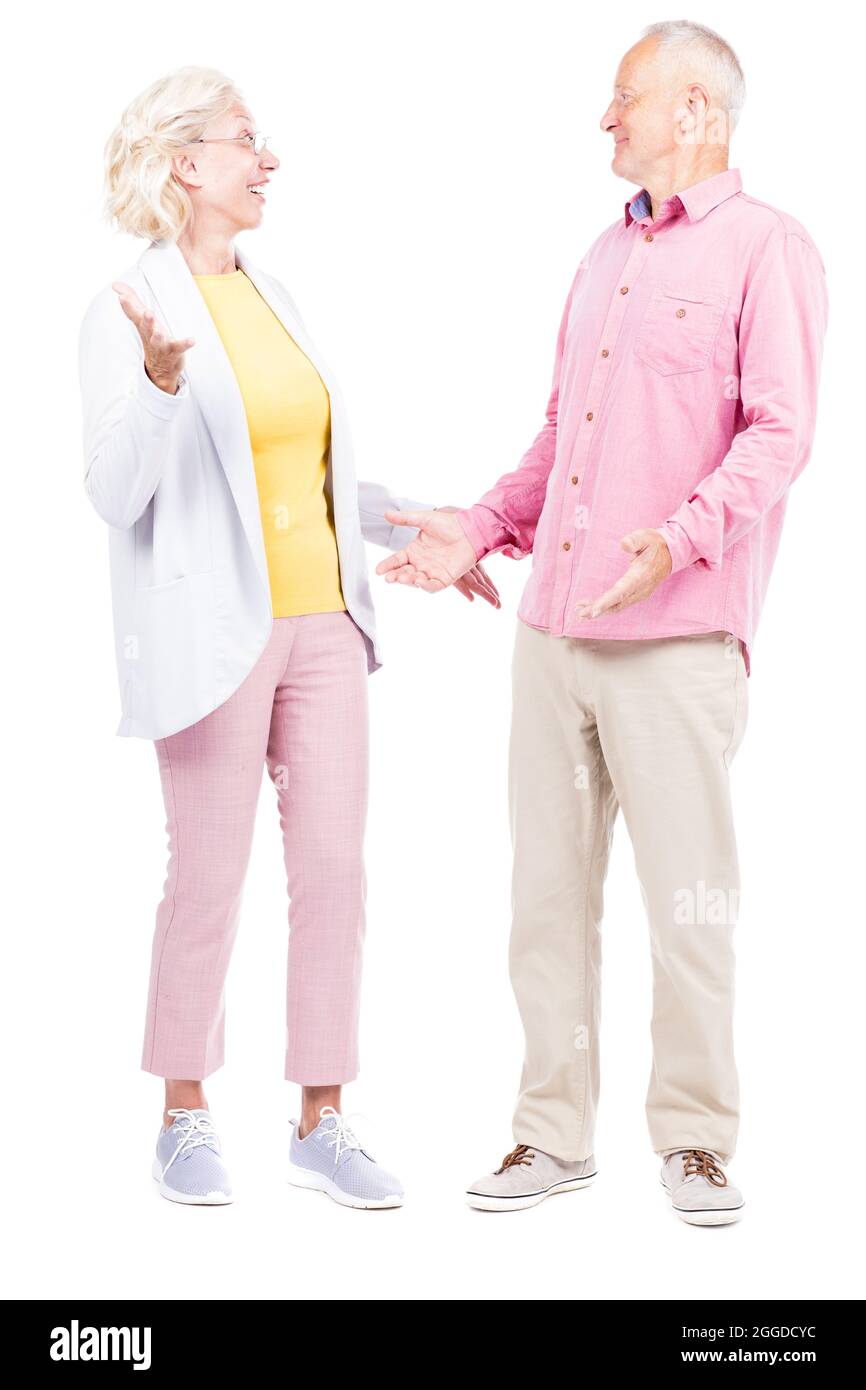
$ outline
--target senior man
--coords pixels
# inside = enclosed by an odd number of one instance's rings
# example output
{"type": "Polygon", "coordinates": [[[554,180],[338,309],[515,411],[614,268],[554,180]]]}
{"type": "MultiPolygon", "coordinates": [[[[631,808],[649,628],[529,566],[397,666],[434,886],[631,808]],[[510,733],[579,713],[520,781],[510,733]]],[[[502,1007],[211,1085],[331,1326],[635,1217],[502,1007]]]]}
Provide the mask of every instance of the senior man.
{"type": "Polygon", "coordinates": [[[592,1182],[598,1096],[602,889],[614,819],[622,806],[649,919],[653,968],[652,1067],[646,1103],[650,1137],[674,1211],[691,1224],[718,1225],[741,1218],[744,1197],[724,1173],[738,1140],[739,1094],[732,1035],[738,864],[729,793],[729,767],[745,731],[750,651],[782,525],[788,490],[810,457],[828,305],[823,260],[800,222],[743,191],[740,170],[729,167],[729,138],[745,96],[741,67],[729,44],[705,26],[674,21],[650,26],[618,65],[612,101],[599,124],[614,140],[613,172],[642,189],[592,245],[577,269],[562,315],[546,422],[522,460],[469,509],[386,514],[390,522],[420,527],[418,538],[376,567],[388,580],[440,591],[488,554],[533,555],[532,572],[520,603],[514,653],[509,789],[513,855],[511,977],[525,1032],[525,1058],[513,1124],[514,1146],[496,1170],[470,1185],[468,1201],[476,1207],[513,1211],[592,1182]]]}

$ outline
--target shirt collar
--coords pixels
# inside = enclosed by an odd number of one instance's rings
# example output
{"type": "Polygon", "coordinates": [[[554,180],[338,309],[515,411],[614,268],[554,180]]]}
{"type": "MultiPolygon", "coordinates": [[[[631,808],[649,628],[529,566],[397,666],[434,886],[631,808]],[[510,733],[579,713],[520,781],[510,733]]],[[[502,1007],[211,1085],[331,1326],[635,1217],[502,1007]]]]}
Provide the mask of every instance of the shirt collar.
{"type": "MultiPolygon", "coordinates": [[[[656,218],[685,210],[690,222],[697,221],[720,203],[741,190],[742,186],[741,172],[739,168],[729,168],[689,186],[672,195],[662,203],[656,218]]],[[[647,190],[643,187],[637,195],[625,203],[625,226],[650,214],[651,200],[647,190]]]]}

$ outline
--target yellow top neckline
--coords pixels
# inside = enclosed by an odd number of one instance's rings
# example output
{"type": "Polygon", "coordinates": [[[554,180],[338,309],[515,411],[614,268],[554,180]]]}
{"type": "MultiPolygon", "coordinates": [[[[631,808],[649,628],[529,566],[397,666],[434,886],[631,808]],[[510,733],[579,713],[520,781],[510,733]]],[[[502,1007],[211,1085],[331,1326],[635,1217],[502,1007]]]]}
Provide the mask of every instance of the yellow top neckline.
{"type": "Polygon", "coordinates": [[[244,274],[242,269],[238,268],[234,271],[225,273],[195,275],[192,277],[196,280],[202,280],[213,281],[218,280],[222,281],[235,279],[244,274]]]}

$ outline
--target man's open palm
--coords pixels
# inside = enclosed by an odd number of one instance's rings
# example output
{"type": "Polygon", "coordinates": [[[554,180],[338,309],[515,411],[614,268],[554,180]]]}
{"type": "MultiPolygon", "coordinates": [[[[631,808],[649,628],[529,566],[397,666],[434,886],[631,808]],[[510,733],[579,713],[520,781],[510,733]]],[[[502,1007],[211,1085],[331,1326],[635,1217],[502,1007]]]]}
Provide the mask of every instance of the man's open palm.
{"type": "Polygon", "coordinates": [[[418,528],[419,534],[408,546],[395,552],[376,566],[376,573],[385,575],[386,582],[409,584],[435,593],[452,585],[462,588],[468,585],[495,606],[499,606],[498,593],[481,565],[477,563],[474,549],[454,514],[454,508],[438,508],[431,511],[415,512],[385,511],[385,518],[393,524],[418,528]]]}

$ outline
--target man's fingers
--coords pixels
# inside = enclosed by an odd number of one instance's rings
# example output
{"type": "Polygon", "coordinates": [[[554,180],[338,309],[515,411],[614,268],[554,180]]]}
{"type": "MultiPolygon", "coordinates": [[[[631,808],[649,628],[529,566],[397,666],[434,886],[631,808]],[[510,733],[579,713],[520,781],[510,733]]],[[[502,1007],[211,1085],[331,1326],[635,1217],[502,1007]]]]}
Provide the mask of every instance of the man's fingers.
{"type": "Polygon", "coordinates": [[[467,583],[469,588],[494,606],[501,606],[498,594],[494,586],[484,579],[478,576],[475,571],[469,571],[460,582],[467,583]]]}
{"type": "Polygon", "coordinates": [[[589,612],[583,616],[594,618],[610,612],[617,608],[627,606],[635,596],[632,590],[622,590],[615,586],[589,607],[589,612]]]}
{"type": "Polygon", "coordinates": [[[597,600],[582,599],[577,601],[576,612],[579,619],[593,618],[618,608],[627,606],[643,597],[649,568],[646,560],[637,555],[621,578],[597,600]]]}
{"type": "Polygon", "coordinates": [[[404,548],[393,553],[381,561],[376,566],[376,573],[381,574],[409,563],[408,551],[404,548]]]}
{"type": "Polygon", "coordinates": [[[642,532],[633,532],[621,538],[620,546],[630,553],[634,554],[642,548],[642,544],[639,538],[642,532]]]}
{"type": "Polygon", "coordinates": [[[588,600],[579,600],[576,606],[579,617],[584,618],[594,618],[605,612],[609,611],[614,605],[619,605],[633,588],[633,583],[626,583],[626,577],[622,578],[599,598],[594,601],[588,600]]]}
{"type": "Polygon", "coordinates": [[[498,606],[500,602],[497,588],[481,565],[476,565],[470,573],[476,581],[477,587],[477,591],[487,598],[498,606]]]}
{"type": "Polygon", "coordinates": [[[651,528],[639,528],[621,537],[620,545],[634,556],[625,573],[609,590],[596,600],[582,599],[576,603],[574,611],[578,621],[596,618],[602,614],[616,613],[629,606],[650,597],[666,574],[670,572],[669,553],[666,564],[661,564],[667,545],[657,545],[657,541],[664,540],[651,528]],[[663,567],[665,574],[660,573],[663,567]]]}
{"type": "Polygon", "coordinates": [[[387,510],[384,513],[385,518],[393,524],[415,527],[421,529],[431,514],[428,512],[407,512],[387,510]]]}
{"type": "Polygon", "coordinates": [[[651,542],[654,534],[650,528],[640,528],[629,533],[621,539],[621,543],[622,547],[631,552],[637,554],[641,553],[651,542]]]}
{"type": "Polygon", "coordinates": [[[385,574],[385,579],[386,583],[393,583],[406,582],[406,575],[414,576],[416,572],[415,567],[410,564],[408,564],[392,570],[385,574]]]}

